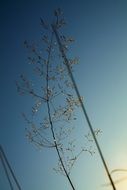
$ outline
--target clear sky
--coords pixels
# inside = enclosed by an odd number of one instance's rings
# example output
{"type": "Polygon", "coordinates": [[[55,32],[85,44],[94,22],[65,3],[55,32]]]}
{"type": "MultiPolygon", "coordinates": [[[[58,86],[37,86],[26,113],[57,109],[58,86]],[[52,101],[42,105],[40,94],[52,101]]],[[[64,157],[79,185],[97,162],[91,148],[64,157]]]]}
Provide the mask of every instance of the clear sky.
{"type": "MultiPolygon", "coordinates": [[[[49,0],[13,1],[0,1],[0,18],[1,22],[0,39],[0,57],[0,78],[1,94],[0,103],[1,107],[0,112],[0,141],[21,185],[23,190],[48,190],[52,189],[57,190],[61,190],[70,189],[70,186],[64,177],[55,173],[52,169],[56,163],[56,155],[54,151],[45,149],[40,152],[31,145],[25,138],[25,124],[21,116],[21,112],[29,109],[30,105],[27,97],[20,97],[17,93],[15,83],[21,73],[28,73],[27,55],[23,45],[24,40],[28,40],[33,41],[41,38],[40,16],[44,18],[48,21],[52,21],[52,13],[55,8],[60,7],[63,11],[68,24],[64,31],[75,38],[75,42],[71,50],[71,55],[79,57],[80,64],[76,66],[74,74],[82,96],[84,96],[84,101],[89,115],[94,127],[102,129],[102,134],[98,139],[108,165],[110,170],[118,168],[123,168],[127,169],[127,1],[125,0],[49,0]]],[[[89,154],[82,155],[73,169],[71,176],[77,190],[111,190],[111,186],[105,187],[102,185],[108,182],[103,166],[97,152],[92,158],[89,154]]],[[[81,133],[87,132],[88,128],[81,112],[76,124],[79,128],[79,138],[81,133]]],[[[0,162],[0,190],[9,190],[9,188],[0,162]]],[[[127,180],[117,184],[117,190],[127,190],[127,180]]],[[[127,174],[120,173],[119,175],[115,174],[113,176],[114,180],[127,176],[127,174]]]]}

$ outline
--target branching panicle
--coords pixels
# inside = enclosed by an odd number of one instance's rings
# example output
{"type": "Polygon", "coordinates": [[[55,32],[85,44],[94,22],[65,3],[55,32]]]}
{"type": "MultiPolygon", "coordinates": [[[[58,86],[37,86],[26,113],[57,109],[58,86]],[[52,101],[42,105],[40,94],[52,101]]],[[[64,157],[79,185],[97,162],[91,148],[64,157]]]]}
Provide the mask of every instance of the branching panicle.
{"type": "MultiPolygon", "coordinates": [[[[26,40],[24,44],[27,49],[29,54],[28,59],[28,63],[32,65],[33,72],[39,77],[39,81],[36,80],[36,86],[31,82],[23,75],[20,76],[20,81],[16,83],[17,89],[19,93],[23,95],[27,94],[34,97],[34,104],[31,110],[31,119],[28,119],[24,113],[23,116],[28,125],[26,129],[26,135],[29,141],[35,145],[39,148],[45,147],[48,148],[53,148],[56,150],[58,158],[58,166],[54,170],[66,176],[73,190],[75,190],[72,182],[70,178],[70,173],[76,161],[83,152],[93,153],[90,147],[77,148],[76,143],[72,138],[72,134],[74,130],[73,121],[76,120],[75,111],[80,105],[80,101],[84,101],[82,97],[80,97],[80,100],[75,97],[73,89],[73,85],[68,74],[67,68],[63,62],[61,57],[57,56],[58,47],[56,42],[54,39],[54,32],[52,32],[48,24],[41,18],[41,24],[43,28],[47,31],[47,34],[44,34],[42,38],[41,43],[43,42],[44,47],[43,51],[38,49],[41,47],[34,44],[30,45],[26,40]],[[49,38],[49,33],[51,34],[51,38],[49,38]]],[[[55,18],[55,23],[53,23],[57,30],[66,24],[65,23],[61,10],[57,9],[54,13],[55,18]]],[[[70,43],[74,41],[72,37],[66,37],[64,35],[60,36],[62,44],[63,51],[67,51],[70,43]]],[[[78,58],[69,59],[70,68],[72,69],[78,62],[78,58]]],[[[89,135],[86,137],[89,142],[89,135]]],[[[100,131],[96,131],[97,134],[100,131]]]]}

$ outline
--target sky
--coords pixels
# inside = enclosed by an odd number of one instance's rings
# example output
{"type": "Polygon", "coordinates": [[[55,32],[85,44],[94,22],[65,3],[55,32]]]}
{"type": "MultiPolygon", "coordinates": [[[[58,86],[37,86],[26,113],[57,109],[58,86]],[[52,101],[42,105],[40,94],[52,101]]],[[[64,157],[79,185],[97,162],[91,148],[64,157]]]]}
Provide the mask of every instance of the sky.
{"type": "MultiPolygon", "coordinates": [[[[94,128],[100,128],[102,132],[98,139],[100,145],[110,171],[114,169],[121,168],[127,169],[127,86],[127,0],[68,0],[47,0],[13,1],[0,1],[0,9],[1,7],[0,16],[1,22],[0,39],[1,58],[0,65],[0,78],[1,94],[0,103],[1,107],[0,112],[0,143],[3,147],[9,161],[19,181],[23,190],[48,190],[52,188],[56,190],[71,189],[65,177],[57,174],[52,169],[56,163],[56,155],[54,151],[46,149],[39,151],[26,140],[25,133],[25,124],[20,114],[31,106],[28,97],[22,97],[17,94],[15,83],[21,73],[29,73],[29,68],[27,62],[27,54],[23,44],[24,40],[35,41],[40,39],[42,31],[40,24],[40,17],[45,18],[48,22],[52,21],[53,10],[59,7],[63,10],[68,25],[64,28],[65,33],[72,36],[76,40],[70,50],[70,55],[75,56],[79,58],[79,64],[75,67],[74,75],[81,94],[84,98],[84,103],[94,128]]],[[[97,151],[93,157],[87,154],[81,156],[72,171],[71,177],[77,190],[112,190],[110,186],[102,186],[109,182],[97,151]]],[[[78,135],[80,140],[80,134],[88,131],[88,126],[82,113],[80,110],[76,124],[79,128],[78,135]]],[[[0,162],[0,189],[9,190],[9,186],[0,162]]],[[[127,186],[127,179],[116,185],[117,190],[126,190],[127,186]]],[[[127,176],[126,172],[113,174],[114,180],[127,176]]]]}

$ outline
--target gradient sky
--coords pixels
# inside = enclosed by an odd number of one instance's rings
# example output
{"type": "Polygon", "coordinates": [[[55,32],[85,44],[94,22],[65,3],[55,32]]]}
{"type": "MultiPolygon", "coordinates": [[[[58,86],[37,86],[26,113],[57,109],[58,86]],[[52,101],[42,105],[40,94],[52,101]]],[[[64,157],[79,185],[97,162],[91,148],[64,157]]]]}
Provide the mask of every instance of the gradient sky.
{"type": "MultiPolygon", "coordinates": [[[[17,93],[15,83],[21,73],[28,73],[27,56],[23,43],[25,39],[32,41],[40,39],[41,35],[40,16],[51,22],[52,17],[52,13],[55,8],[60,7],[63,11],[68,24],[65,30],[68,35],[72,35],[76,41],[71,49],[71,55],[79,57],[80,63],[76,68],[74,74],[81,93],[84,97],[84,101],[89,115],[94,127],[99,128],[103,131],[102,135],[98,139],[110,170],[117,168],[127,168],[127,1],[125,0],[49,0],[13,1],[1,1],[0,4],[1,11],[0,12],[1,25],[0,36],[0,47],[1,51],[0,72],[1,100],[0,119],[0,141],[5,151],[9,161],[18,178],[23,190],[48,190],[52,189],[57,190],[61,190],[70,189],[70,186],[64,177],[55,173],[52,169],[56,163],[56,155],[53,150],[49,150],[45,149],[40,152],[33,147],[25,138],[25,124],[21,116],[21,112],[30,109],[29,101],[27,97],[20,97],[17,93]]],[[[92,158],[89,154],[82,155],[73,170],[71,176],[77,190],[111,190],[111,187],[103,187],[102,184],[109,183],[102,164],[97,152],[92,158]]],[[[87,131],[87,124],[81,112],[76,124],[79,126],[79,138],[81,133],[87,131]]],[[[9,190],[9,186],[4,174],[0,162],[0,190],[9,190]]],[[[117,190],[127,190],[127,180],[117,185],[117,190]]],[[[114,173],[113,180],[123,177],[122,172],[118,175],[114,173]]]]}

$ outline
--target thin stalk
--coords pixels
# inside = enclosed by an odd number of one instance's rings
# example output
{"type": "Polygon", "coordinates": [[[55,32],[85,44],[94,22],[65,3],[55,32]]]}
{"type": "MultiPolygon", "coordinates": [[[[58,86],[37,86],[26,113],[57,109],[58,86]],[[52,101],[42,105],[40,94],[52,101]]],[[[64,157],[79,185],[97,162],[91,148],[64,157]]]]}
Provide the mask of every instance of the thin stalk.
{"type": "Polygon", "coordinates": [[[13,171],[10,165],[4,152],[1,145],[0,146],[0,150],[3,156],[6,163],[8,167],[15,182],[19,190],[21,190],[21,186],[19,184],[13,171]]]}
{"type": "Polygon", "coordinates": [[[69,62],[63,49],[62,43],[61,43],[58,32],[55,27],[56,26],[52,25],[52,30],[54,31],[58,45],[59,45],[59,49],[61,53],[63,59],[68,71],[68,73],[71,79],[75,90],[81,106],[83,112],[87,122],[92,135],[94,140],[97,147],[97,149],[101,158],[103,164],[105,169],[110,182],[112,186],[113,190],[116,190],[116,188],[114,184],[113,180],[111,176],[105,160],[100,147],[95,135],[92,125],[89,118],[85,107],[82,101],[78,88],[73,75],[70,67],[69,62]]]}
{"type": "Polygon", "coordinates": [[[1,161],[6,175],[9,183],[10,187],[11,190],[14,190],[13,186],[10,179],[9,174],[6,167],[2,154],[2,151],[0,154],[1,161]]]}
{"type": "Polygon", "coordinates": [[[49,86],[49,65],[51,54],[52,44],[53,40],[53,36],[54,32],[52,32],[51,40],[49,48],[49,52],[47,62],[47,69],[46,82],[47,94],[47,98],[46,102],[47,102],[48,115],[51,128],[51,131],[54,143],[55,148],[60,162],[64,172],[73,190],[75,190],[75,188],[69,176],[65,166],[62,158],[60,154],[60,153],[56,139],[54,129],[53,122],[52,124],[51,112],[50,108],[49,95],[48,96],[49,92],[48,90],[49,86]]]}

